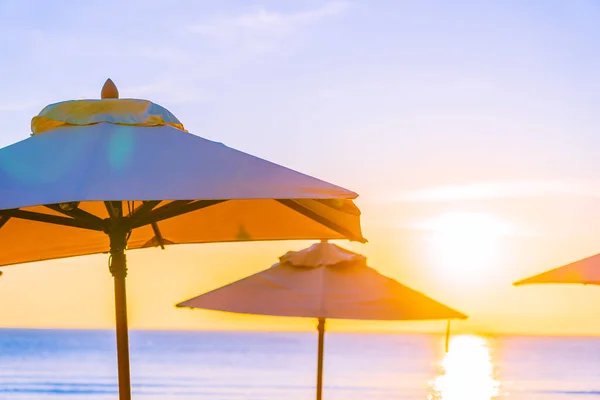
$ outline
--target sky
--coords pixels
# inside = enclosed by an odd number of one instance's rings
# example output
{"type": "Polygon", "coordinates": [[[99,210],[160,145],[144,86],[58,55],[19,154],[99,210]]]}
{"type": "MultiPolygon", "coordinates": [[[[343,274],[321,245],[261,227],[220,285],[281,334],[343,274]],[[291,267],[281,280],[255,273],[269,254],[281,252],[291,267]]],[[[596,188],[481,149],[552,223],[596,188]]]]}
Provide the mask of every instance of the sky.
{"type": "MultiPolygon", "coordinates": [[[[176,4],[157,1],[54,1],[0,0],[0,119],[0,146],[29,137],[31,119],[47,104],[70,99],[98,98],[104,80],[111,77],[123,96],[155,101],[173,112],[191,132],[356,191],[368,244],[343,244],[368,256],[370,266],[471,316],[468,321],[454,323],[456,331],[540,334],[600,334],[600,288],[577,286],[512,287],[514,281],[600,252],[600,177],[599,138],[600,5],[594,1],[311,1],[180,1],[176,4]]],[[[143,329],[313,329],[314,321],[254,317],[175,309],[175,303],[271,266],[284,251],[306,247],[310,241],[186,246],[130,252],[128,286],[130,326],[143,329]]],[[[112,282],[104,255],[3,268],[0,284],[0,325],[5,327],[74,328],[108,328],[113,326],[112,282]]],[[[343,330],[444,330],[444,323],[338,323],[331,328],[343,330]]]]}

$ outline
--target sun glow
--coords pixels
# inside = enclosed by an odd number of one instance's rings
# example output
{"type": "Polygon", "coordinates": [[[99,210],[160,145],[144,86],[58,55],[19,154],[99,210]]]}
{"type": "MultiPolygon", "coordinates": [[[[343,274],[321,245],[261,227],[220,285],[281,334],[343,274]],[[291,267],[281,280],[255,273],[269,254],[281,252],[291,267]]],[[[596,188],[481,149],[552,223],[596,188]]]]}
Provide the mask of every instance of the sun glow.
{"type": "Polygon", "coordinates": [[[487,213],[449,213],[443,214],[419,224],[418,228],[431,232],[427,237],[427,250],[433,264],[438,267],[440,272],[450,277],[462,280],[472,280],[486,276],[502,251],[502,238],[515,232],[513,226],[487,213]]]}

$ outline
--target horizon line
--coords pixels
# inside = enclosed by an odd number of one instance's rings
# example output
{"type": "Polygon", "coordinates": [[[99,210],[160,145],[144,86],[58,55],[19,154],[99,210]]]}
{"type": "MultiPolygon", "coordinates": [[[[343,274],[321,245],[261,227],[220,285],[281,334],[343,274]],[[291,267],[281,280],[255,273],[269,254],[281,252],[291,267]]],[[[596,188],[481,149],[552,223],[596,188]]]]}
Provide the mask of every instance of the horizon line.
{"type": "MultiPolygon", "coordinates": [[[[279,329],[231,329],[209,328],[130,328],[130,332],[195,332],[218,333],[304,333],[310,334],[318,330],[302,329],[287,330],[279,329]]],[[[492,332],[478,331],[458,330],[454,332],[451,331],[451,336],[462,336],[469,335],[485,337],[548,337],[565,338],[569,337],[578,338],[600,338],[600,333],[552,333],[530,332],[492,332]]],[[[329,334],[364,334],[387,335],[408,335],[445,336],[445,331],[440,330],[440,332],[430,331],[412,331],[390,330],[332,330],[326,332],[329,334]]],[[[110,327],[100,327],[96,328],[86,327],[0,327],[0,331],[12,330],[51,331],[107,331],[114,332],[114,328],[110,327]]]]}

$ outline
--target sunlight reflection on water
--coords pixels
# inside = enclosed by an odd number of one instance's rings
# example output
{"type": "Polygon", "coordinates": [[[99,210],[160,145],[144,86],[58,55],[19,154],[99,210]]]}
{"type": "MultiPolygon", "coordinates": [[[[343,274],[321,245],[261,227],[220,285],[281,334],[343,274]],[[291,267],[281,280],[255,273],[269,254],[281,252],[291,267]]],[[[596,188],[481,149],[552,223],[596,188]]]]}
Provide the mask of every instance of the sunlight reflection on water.
{"type": "Polygon", "coordinates": [[[495,369],[491,354],[489,341],[485,338],[472,335],[462,335],[451,338],[449,350],[441,362],[439,375],[430,383],[430,389],[429,400],[489,400],[496,399],[499,395],[500,384],[495,375],[495,369]]]}

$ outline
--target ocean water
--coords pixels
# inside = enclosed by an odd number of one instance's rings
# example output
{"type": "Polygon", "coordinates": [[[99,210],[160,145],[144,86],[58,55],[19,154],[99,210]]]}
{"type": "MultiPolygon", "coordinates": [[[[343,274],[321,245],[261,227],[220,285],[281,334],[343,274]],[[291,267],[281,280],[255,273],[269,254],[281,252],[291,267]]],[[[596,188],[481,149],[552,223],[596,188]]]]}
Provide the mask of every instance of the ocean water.
{"type": "MultiPolygon", "coordinates": [[[[442,337],[430,335],[360,334],[331,333],[326,336],[324,398],[328,400],[435,400],[480,400],[501,399],[520,400],[541,399],[556,400],[600,398],[600,338],[506,337],[453,336],[448,354],[444,354],[442,337]]],[[[134,400],[172,400],[211,399],[228,400],[313,399],[316,367],[316,334],[304,333],[190,332],[132,331],[130,339],[134,400]]],[[[115,345],[113,331],[23,330],[0,329],[0,399],[100,400],[117,398],[115,345]]]]}

